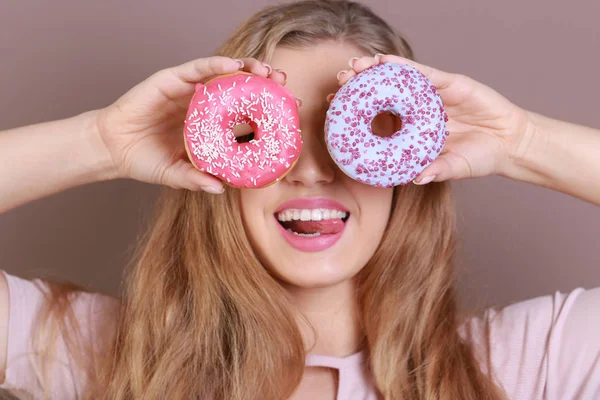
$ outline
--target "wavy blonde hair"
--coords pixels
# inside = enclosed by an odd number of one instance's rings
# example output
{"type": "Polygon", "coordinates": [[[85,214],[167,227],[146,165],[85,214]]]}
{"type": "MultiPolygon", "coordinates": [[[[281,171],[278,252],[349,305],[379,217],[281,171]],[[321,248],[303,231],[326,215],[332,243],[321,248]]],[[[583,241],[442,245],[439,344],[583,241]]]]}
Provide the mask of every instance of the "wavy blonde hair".
{"type": "MultiPolygon", "coordinates": [[[[116,334],[109,352],[89,363],[87,398],[96,400],[157,399],[188,400],[194,398],[222,400],[241,399],[281,400],[289,397],[301,381],[305,365],[305,348],[286,293],[260,263],[244,233],[237,189],[228,188],[222,196],[166,189],[157,207],[155,218],[128,273],[116,334]]],[[[483,371],[471,345],[461,338],[453,271],[453,258],[456,246],[455,217],[449,184],[434,183],[422,187],[410,185],[394,189],[393,209],[386,232],[374,256],[356,277],[366,352],[376,388],[384,399],[494,400],[504,398],[503,393],[483,371]]],[[[327,40],[349,43],[368,54],[385,53],[414,58],[410,46],[384,21],[365,6],[348,1],[310,0],[265,8],[246,21],[218,51],[219,55],[237,58],[252,57],[268,62],[277,46],[305,47],[327,40]]],[[[54,315],[65,317],[64,302],[54,301],[62,311],[54,315]]]]}

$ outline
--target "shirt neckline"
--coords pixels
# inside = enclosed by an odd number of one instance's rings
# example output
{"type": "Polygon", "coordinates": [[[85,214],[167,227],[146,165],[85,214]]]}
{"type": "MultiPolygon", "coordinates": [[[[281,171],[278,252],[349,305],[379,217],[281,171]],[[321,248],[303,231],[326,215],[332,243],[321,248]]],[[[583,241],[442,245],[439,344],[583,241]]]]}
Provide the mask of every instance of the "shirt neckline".
{"type": "Polygon", "coordinates": [[[364,358],[364,351],[360,351],[344,357],[339,357],[327,355],[317,354],[308,354],[306,357],[306,366],[317,367],[327,367],[339,369],[354,368],[359,368],[361,365],[364,358]]]}

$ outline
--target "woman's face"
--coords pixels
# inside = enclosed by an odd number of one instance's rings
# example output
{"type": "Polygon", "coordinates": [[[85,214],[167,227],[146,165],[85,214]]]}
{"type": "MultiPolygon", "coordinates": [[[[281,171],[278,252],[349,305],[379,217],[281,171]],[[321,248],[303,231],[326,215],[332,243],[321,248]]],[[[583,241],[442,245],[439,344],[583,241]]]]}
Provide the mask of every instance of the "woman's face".
{"type": "Polygon", "coordinates": [[[273,68],[282,69],[287,73],[287,87],[295,97],[303,100],[299,112],[303,143],[302,152],[295,166],[281,181],[266,188],[241,190],[241,208],[246,232],[259,259],[270,272],[284,282],[297,287],[308,288],[332,286],[350,279],[357,274],[372,256],[381,240],[390,215],[393,190],[368,186],[354,181],[340,171],[330,157],[324,142],[324,123],[328,104],[326,96],[338,90],[336,75],[339,70],[347,69],[350,58],[367,55],[350,45],[326,41],[316,46],[299,49],[277,48],[270,64],[273,68]]]}

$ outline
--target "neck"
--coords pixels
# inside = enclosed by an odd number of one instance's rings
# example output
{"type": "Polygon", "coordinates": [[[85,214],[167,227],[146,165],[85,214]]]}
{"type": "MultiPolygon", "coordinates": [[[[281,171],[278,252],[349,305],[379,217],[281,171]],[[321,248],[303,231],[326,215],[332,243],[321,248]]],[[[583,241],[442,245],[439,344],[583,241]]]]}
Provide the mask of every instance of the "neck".
{"type": "Polygon", "coordinates": [[[322,288],[302,288],[286,285],[285,287],[300,314],[299,325],[307,351],[312,354],[328,355],[338,357],[344,357],[356,353],[359,349],[363,335],[360,325],[359,316],[356,300],[356,285],[354,280],[347,280],[336,285],[322,288]]]}

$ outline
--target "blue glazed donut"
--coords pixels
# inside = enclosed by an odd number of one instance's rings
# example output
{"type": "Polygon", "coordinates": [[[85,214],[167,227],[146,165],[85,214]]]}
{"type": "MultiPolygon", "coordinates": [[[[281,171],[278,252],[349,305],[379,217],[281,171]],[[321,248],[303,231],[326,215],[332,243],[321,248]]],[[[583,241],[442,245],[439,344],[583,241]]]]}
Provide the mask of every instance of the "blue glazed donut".
{"type": "Polygon", "coordinates": [[[444,147],[447,135],[446,124],[448,118],[439,95],[434,85],[419,71],[409,66],[392,63],[377,64],[354,76],[340,88],[331,102],[327,113],[325,126],[327,148],[334,161],[345,174],[362,183],[380,187],[391,187],[411,182],[421,172],[438,157],[444,147]],[[374,118],[382,112],[391,112],[400,117],[403,126],[389,137],[381,137],[373,134],[371,125],[374,118]]]}

